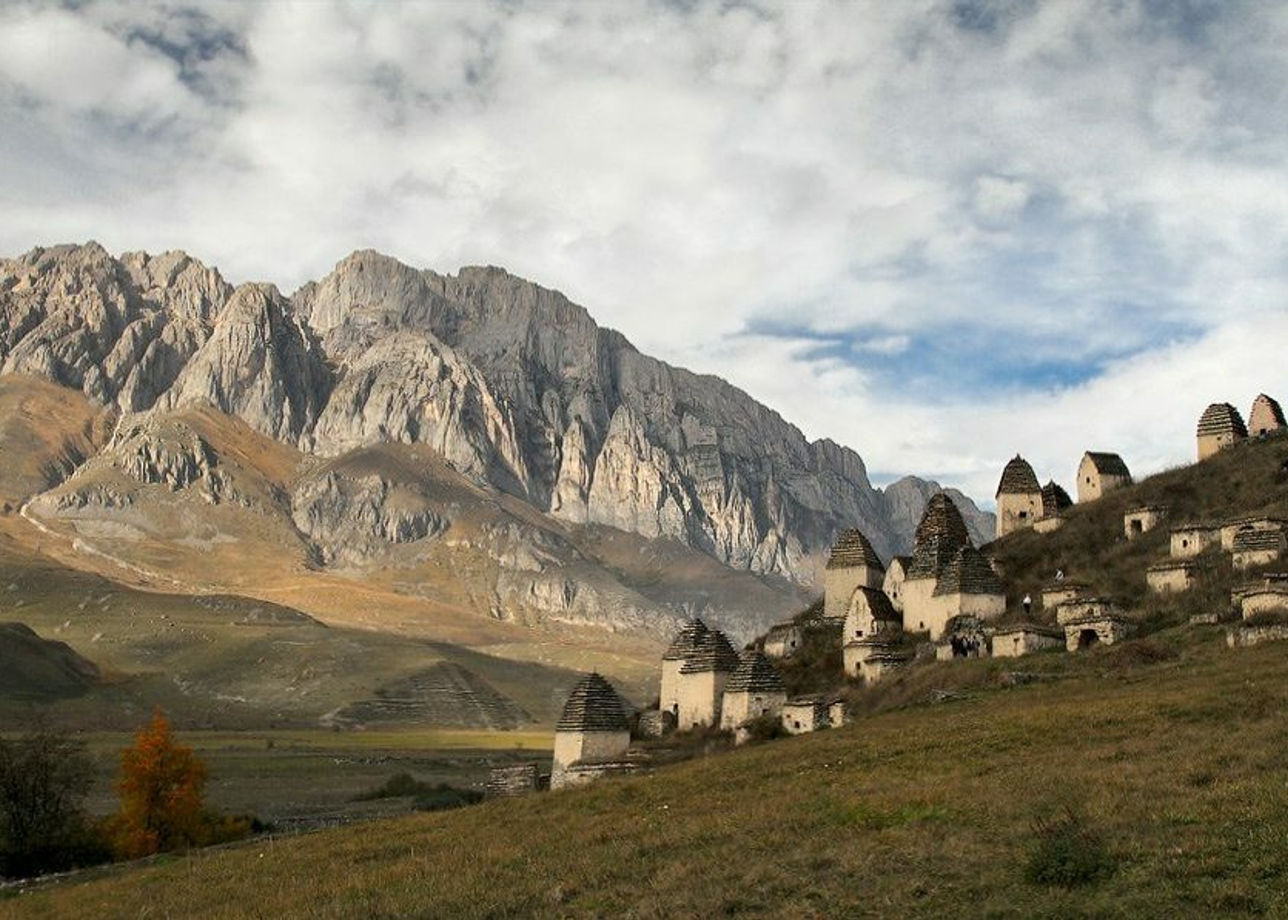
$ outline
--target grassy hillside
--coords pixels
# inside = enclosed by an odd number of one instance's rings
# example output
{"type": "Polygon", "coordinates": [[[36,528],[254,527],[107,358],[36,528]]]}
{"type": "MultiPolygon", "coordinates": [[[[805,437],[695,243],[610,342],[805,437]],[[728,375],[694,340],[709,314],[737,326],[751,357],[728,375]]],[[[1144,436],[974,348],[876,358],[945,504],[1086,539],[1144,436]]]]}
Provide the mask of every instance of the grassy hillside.
{"type": "Polygon", "coordinates": [[[1009,613],[1017,615],[1026,592],[1040,605],[1039,590],[1061,569],[1067,578],[1086,584],[1092,594],[1110,596],[1148,616],[1215,612],[1228,606],[1230,588],[1245,578],[1232,571],[1229,554],[1215,549],[1196,560],[1204,571],[1199,591],[1163,602],[1147,596],[1145,568],[1168,557],[1171,526],[1196,521],[1218,521],[1259,513],[1288,519],[1288,436],[1236,444],[1203,462],[1167,471],[1067,512],[1067,522],[1059,531],[1043,535],[1026,529],[992,543],[987,551],[1001,563],[1007,588],[1009,613]],[[1123,517],[1126,510],[1146,504],[1168,505],[1168,521],[1131,542],[1124,537],[1123,517]]]}
{"type": "MultiPolygon", "coordinates": [[[[1132,644],[1076,656],[1040,655],[1055,678],[1009,689],[973,690],[939,705],[916,705],[866,718],[845,728],[744,749],[593,787],[247,845],[95,874],[20,895],[0,906],[10,916],[560,916],[707,917],[721,915],[792,917],[1233,917],[1276,913],[1288,899],[1288,654],[1281,644],[1229,651],[1216,627],[1184,627],[1145,640],[1168,653],[1132,654],[1132,644]],[[1068,810],[1081,817],[1082,831],[1067,839],[1075,849],[1101,847],[1095,881],[1071,889],[1028,881],[1026,870],[1041,852],[1040,822],[1068,810]]],[[[931,677],[999,666],[985,661],[937,664],[921,670],[931,677]]]]}

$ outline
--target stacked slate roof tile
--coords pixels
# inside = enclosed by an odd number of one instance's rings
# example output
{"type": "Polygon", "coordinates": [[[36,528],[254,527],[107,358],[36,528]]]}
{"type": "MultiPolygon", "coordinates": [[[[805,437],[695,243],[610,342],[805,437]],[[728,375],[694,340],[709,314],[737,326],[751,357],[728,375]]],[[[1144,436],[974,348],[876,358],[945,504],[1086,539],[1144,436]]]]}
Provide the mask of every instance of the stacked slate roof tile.
{"type": "Polygon", "coordinates": [[[931,497],[915,534],[915,544],[912,560],[907,570],[906,577],[912,579],[938,576],[952,561],[963,546],[972,545],[962,516],[947,494],[940,492],[931,497]]]}
{"type": "Polygon", "coordinates": [[[997,497],[1004,494],[1029,494],[1041,492],[1041,487],[1031,465],[1018,454],[1007,463],[1003,470],[996,493],[997,497]]]}
{"type": "Polygon", "coordinates": [[[866,566],[883,570],[884,566],[867,538],[859,529],[847,529],[841,533],[833,547],[826,568],[836,569],[866,566]]]}
{"type": "Polygon", "coordinates": [[[724,692],[786,693],[786,688],[778,672],[764,655],[756,651],[745,651],[740,656],[738,665],[726,683],[724,692]]]}
{"type": "Polygon", "coordinates": [[[1071,507],[1073,503],[1067,491],[1052,480],[1042,487],[1042,493],[1043,517],[1054,516],[1071,507]]]}
{"type": "Polygon", "coordinates": [[[1087,451],[1086,456],[1091,462],[1095,470],[1102,475],[1130,477],[1130,473],[1128,468],[1121,456],[1115,453],[1087,451]]]}
{"type": "Polygon", "coordinates": [[[683,660],[687,658],[693,653],[700,638],[708,632],[708,628],[702,620],[696,618],[688,621],[674,639],[662,656],[662,660],[683,660]]]}
{"type": "Polygon", "coordinates": [[[732,672],[737,668],[739,661],[737,653],[724,633],[718,630],[709,630],[697,639],[692,652],[685,658],[679,673],[688,674],[711,671],[720,672],[732,672]]]}
{"type": "Polygon", "coordinates": [[[874,620],[881,621],[902,623],[902,617],[894,608],[888,596],[883,591],[863,586],[856,588],[856,594],[861,593],[867,602],[869,612],[874,620]]]}
{"type": "Polygon", "coordinates": [[[969,543],[958,551],[953,559],[941,574],[933,592],[935,596],[956,594],[979,595],[999,595],[1004,593],[1004,588],[1000,579],[994,571],[986,558],[969,543]]]}
{"type": "Polygon", "coordinates": [[[1247,430],[1244,423],[1237,410],[1230,403],[1215,403],[1208,406],[1200,418],[1197,428],[1197,436],[1209,436],[1229,434],[1239,437],[1247,437],[1247,430]]]}
{"type": "Polygon", "coordinates": [[[556,726],[556,732],[620,732],[629,730],[625,706],[613,687],[599,673],[591,672],[581,679],[570,693],[556,726]]]}
{"type": "Polygon", "coordinates": [[[1283,546],[1284,539],[1282,531],[1277,528],[1271,528],[1259,529],[1247,527],[1238,531],[1234,538],[1232,546],[1232,553],[1267,551],[1280,551],[1283,546]]]}

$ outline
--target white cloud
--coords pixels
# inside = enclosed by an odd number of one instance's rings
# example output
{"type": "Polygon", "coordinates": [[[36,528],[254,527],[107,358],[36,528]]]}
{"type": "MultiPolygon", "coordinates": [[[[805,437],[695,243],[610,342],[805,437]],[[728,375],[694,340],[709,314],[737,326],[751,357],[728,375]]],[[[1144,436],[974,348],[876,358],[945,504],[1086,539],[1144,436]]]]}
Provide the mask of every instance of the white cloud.
{"type": "Polygon", "coordinates": [[[439,271],[486,261],[562,290],[659,357],[725,375],[815,434],[853,444],[874,468],[955,477],[989,493],[997,465],[1018,450],[1052,466],[1114,418],[1097,443],[1162,464],[1187,457],[1184,444],[1134,408],[1147,393],[1185,415],[1229,389],[1283,389],[1284,373],[1255,361],[1288,296],[1288,194],[1281,180],[1288,158],[1278,90],[1288,77],[1288,17],[1265,3],[1230,4],[1204,11],[1124,1],[957,5],[944,2],[836,4],[800,2],[754,8],[719,4],[207,3],[194,15],[180,5],[91,2],[75,9],[11,6],[0,19],[0,207],[0,253],[91,236],[113,249],[182,247],[221,267],[232,280],[269,279],[289,289],[367,245],[439,271]],[[921,344],[969,329],[997,345],[965,358],[990,363],[1021,350],[1035,361],[1108,367],[1084,383],[1016,382],[992,392],[966,392],[945,376],[938,399],[917,404],[872,362],[910,359],[921,344]],[[853,343],[849,357],[816,348],[818,335],[853,343]],[[790,330],[782,340],[744,334],[767,323],[790,330]]]}

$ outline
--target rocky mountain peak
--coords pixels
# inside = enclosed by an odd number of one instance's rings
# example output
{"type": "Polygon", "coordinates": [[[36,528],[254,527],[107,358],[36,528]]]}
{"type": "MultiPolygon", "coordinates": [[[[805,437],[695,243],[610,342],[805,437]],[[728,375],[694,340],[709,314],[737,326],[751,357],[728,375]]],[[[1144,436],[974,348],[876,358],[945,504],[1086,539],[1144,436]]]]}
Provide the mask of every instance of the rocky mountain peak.
{"type": "MultiPolygon", "coordinates": [[[[216,272],[183,253],[129,253],[117,261],[92,244],[36,250],[19,259],[0,262],[0,372],[35,374],[84,391],[91,399],[135,413],[209,404],[277,440],[328,456],[386,442],[427,445],[474,482],[517,496],[543,512],[576,524],[604,524],[649,537],[675,539],[738,569],[812,582],[837,532],[859,526],[884,558],[909,548],[917,518],[936,484],[904,479],[883,491],[872,488],[859,453],[830,441],[808,442],[797,428],[726,381],[676,368],[640,353],[619,333],[599,327],[587,311],[561,294],[493,267],[465,267],[453,275],[417,269],[370,250],[358,250],[287,299],[270,285],[229,286],[216,272]]],[[[376,506],[385,499],[378,489],[355,497],[326,496],[327,532],[344,532],[335,515],[351,507],[398,530],[376,506]]],[[[992,524],[963,495],[954,497],[977,541],[991,536],[992,524]]]]}

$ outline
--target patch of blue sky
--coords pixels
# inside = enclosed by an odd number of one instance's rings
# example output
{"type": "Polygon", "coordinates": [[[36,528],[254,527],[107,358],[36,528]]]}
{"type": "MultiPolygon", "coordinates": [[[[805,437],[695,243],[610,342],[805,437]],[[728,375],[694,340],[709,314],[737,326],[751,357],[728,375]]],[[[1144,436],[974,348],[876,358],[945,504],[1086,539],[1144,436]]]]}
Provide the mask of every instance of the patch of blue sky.
{"type": "Polygon", "coordinates": [[[1061,339],[1035,334],[1023,328],[986,323],[952,322],[913,332],[881,327],[822,332],[784,322],[759,322],[747,327],[748,334],[807,342],[799,357],[807,363],[851,365],[862,373],[872,392],[887,400],[916,404],[951,404],[984,399],[991,402],[1008,394],[1059,390],[1083,384],[1101,375],[1107,366],[1165,343],[1196,339],[1203,330],[1185,323],[1165,322],[1154,324],[1149,336],[1135,336],[1091,350],[1062,345],[1061,339]]]}

